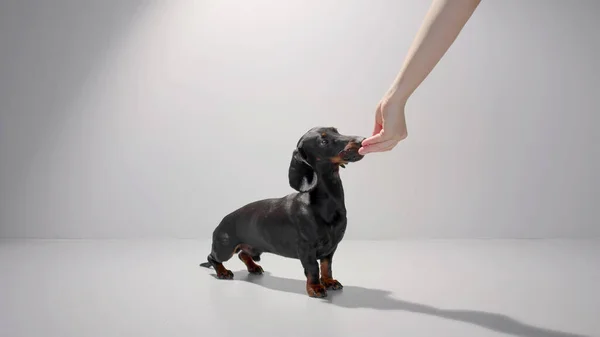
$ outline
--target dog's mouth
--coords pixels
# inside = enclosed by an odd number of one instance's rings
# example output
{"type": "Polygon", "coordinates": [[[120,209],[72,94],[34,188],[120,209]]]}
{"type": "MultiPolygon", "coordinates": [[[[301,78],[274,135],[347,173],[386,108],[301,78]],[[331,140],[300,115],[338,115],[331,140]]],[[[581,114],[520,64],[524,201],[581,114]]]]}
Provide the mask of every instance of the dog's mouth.
{"type": "Polygon", "coordinates": [[[344,148],[343,150],[339,152],[336,156],[332,158],[332,163],[337,164],[343,168],[350,162],[356,162],[361,160],[364,156],[358,153],[358,150],[362,144],[353,142],[349,142],[344,148]]]}

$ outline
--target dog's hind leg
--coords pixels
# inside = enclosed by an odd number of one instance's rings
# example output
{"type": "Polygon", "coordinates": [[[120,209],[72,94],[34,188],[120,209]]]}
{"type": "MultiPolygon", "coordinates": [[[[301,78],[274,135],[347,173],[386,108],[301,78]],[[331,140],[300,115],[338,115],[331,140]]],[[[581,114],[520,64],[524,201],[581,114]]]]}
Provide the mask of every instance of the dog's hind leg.
{"type": "Polygon", "coordinates": [[[251,256],[252,260],[255,262],[260,262],[261,260],[261,253],[259,252],[254,252],[251,256]]]}
{"type": "Polygon", "coordinates": [[[222,279],[232,279],[234,275],[232,272],[224,267],[223,263],[229,260],[239,249],[237,243],[232,243],[229,235],[225,232],[215,232],[213,239],[211,252],[207,258],[208,262],[200,265],[206,267],[209,265],[215,269],[217,278],[222,279]]]}
{"type": "Polygon", "coordinates": [[[241,261],[245,264],[249,273],[254,274],[263,274],[263,270],[261,266],[255,263],[255,261],[260,261],[260,254],[252,254],[252,249],[243,249],[250,247],[245,247],[242,244],[241,251],[238,256],[241,261]]]}

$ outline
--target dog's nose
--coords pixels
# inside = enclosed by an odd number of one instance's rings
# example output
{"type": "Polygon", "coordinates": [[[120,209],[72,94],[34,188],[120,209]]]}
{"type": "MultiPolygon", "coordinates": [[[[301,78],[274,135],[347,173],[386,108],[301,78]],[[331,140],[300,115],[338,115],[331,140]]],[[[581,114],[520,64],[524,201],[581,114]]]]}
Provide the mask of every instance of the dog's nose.
{"type": "Polygon", "coordinates": [[[363,141],[367,138],[363,137],[357,137],[359,136],[355,137],[352,137],[348,142],[345,147],[345,150],[354,149],[359,149],[362,145],[362,141],[363,141]]]}

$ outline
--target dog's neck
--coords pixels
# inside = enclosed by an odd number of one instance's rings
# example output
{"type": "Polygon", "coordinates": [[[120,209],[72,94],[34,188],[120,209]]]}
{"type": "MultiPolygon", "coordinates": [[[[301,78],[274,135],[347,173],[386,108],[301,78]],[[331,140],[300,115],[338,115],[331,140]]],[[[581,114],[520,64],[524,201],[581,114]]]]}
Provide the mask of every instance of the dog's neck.
{"type": "Polygon", "coordinates": [[[318,178],[316,186],[310,192],[311,204],[314,206],[317,213],[325,222],[329,223],[334,222],[337,218],[346,214],[346,211],[344,197],[344,192],[341,179],[339,175],[339,168],[337,165],[330,169],[320,170],[317,173],[318,178]]]}

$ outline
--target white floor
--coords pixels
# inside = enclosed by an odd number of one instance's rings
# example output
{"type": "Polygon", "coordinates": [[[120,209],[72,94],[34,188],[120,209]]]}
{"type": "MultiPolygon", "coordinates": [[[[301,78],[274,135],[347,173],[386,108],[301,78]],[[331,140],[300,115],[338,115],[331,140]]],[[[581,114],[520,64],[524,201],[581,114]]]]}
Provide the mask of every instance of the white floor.
{"type": "Polygon", "coordinates": [[[226,265],[236,274],[234,280],[219,280],[213,277],[214,270],[198,267],[209,251],[209,242],[189,240],[75,241],[5,241],[0,241],[0,337],[102,337],[125,336],[153,337],[254,336],[274,337],[315,336],[461,336],[513,336],[538,337],[600,336],[600,241],[518,240],[451,240],[447,241],[343,242],[334,260],[334,275],[345,288],[323,300],[305,296],[303,271],[298,261],[264,254],[261,264],[267,272],[264,276],[249,276],[236,257],[226,265]]]}

